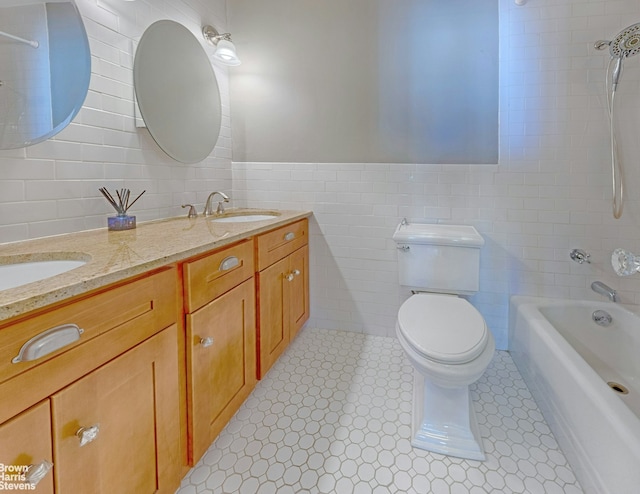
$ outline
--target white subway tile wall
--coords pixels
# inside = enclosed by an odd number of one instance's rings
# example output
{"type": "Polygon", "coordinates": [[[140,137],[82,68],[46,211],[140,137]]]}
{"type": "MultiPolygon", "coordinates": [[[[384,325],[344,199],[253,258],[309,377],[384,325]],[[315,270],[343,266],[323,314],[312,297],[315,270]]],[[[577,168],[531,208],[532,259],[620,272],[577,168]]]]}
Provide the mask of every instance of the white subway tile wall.
{"type": "Polygon", "coordinates": [[[209,191],[232,189],[228,68],[211,61],[220,87],[222,106],[222,130],[215,149],[207,159],[195,165],[177,163],[162,152],[146,130],[135,128],[133,73],[135,46],[147,27],[157,20],[170,19],[185,25],[202,44],[210,57],[213,51],[203,40],[200,30],[203,24],[211,24],[224,31],[226,24],[226,0],[139,0],[132,2],[117,0],[75,0],[84,22],[90,42],[92,69],[89,93],[79,114],[68,127],[52,139],[28,148],[0,151],[0,243],[106,226],[106,218],[114,212],[97,190],[104,185],[111,190],[126,187],[137,193],[147,191],[130,212],[140,221],[184,214],[179,205],[187,203],[203,204],[209,191]]]}
{"type": "Polygon", "coordinates": [[[403,216],[412,221],[474,224],[487,240],[481,254],[481,291],[472,298],[494,333],[498,348],[507,349],[508,299],[513,294],[603,300],[589,289],[592,281],[601,280],[617,289],[623,302],[640,304],[640,277],[618,278],[610,266],[611,251],[617,246],[640,252],[640,193],[638,124],[640,120],[640,57],[628,59],[618,91],[615,110],[619,134],[618,143],[625,168],[627,201],[622,219],[614,221],[611,211],[611,165],[605,77],[609,54],[592,48],[597,39],[610,39],[628,25],[640,21],[640,0],[534,0],[519,8],[512,0],[500,0],[500,164],[484,165],[273,163],[233,163],[233,195],[239,205],[313,210],[311,254],[311,326],[364,332],[376,335],[394,335],[397,310],[408,295],[397,284],[396,248],[390,237],[403,216]],[[591,264],[578,264],[568,259],[571,248],[582,248],[591,254],[591,264]]]}
{"type": "Polygon", "coordinates": [[[640,252],[640,171],[636,165],[640,150],[640,141],[635,134],[640,116],[640,57],[628,59],[616,98],[620,150],[626,167],[627,201],[622,220],[611,218],[610,149],[604,78],[609,56],[593,49],[593,41],[612,38],[623,28],[640,20],[640,0],[532,0],[520,8],[511,0],[500,0],[500,123],[501,149],[499,165],[462,166],[373,164],[232,163],[228,69],[213,63],[223,99],[222,133],[212,155],[196,166],[176,163],[162,153],[146,131],[134,128],[132,68],[135,43],[150,23],[164,18],[179,21],[198,37],[201,24],[226,25],[225,0],[136,0],[76,0],[89,34],[92,57],[91,85],[85,104],[72,124],[53,139],[24,149],[0,151],[0,243],[105,226],[111,210],[96,190],[102,186],[148,191],[132,211],[140,221],[182,214],[181,204],[189,202],[201,206],[210,190],[232,190],[232,206],[278,207],[312,209],[312,326],[392,336],[398,307],[406,296],[397,285],[396,251],[391,236],[399,219],[475,224],[487,240],[481,256],[482,288],[473,299],[495,334],[499,349],[507,347],[508,299],[511,294],[600,299],[588,286],[597,278],[617,289],[623,302],[640,303],[640,277],[618,278],[609,266],[609,255],[616,246],[640,252]],[[576,246],[591,252],[591,265],[571,263],[567,253],[576,246]]]}

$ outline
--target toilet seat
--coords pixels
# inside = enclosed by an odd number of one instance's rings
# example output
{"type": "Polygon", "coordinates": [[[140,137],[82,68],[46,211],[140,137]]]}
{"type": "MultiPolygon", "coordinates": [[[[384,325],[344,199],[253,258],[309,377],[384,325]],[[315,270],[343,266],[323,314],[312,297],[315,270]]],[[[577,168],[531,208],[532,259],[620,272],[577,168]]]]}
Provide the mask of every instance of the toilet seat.
{"type": "Polygon", "coordinates": [[[425,358],[437,362],[447,364],[462,364],[470,362],[479,356],[484,350],[489,339],[489,331],[481,314],[466,300],[453,295],[422,293],[412,296],[402,304],[398,314],[397,324],[398,328],[402,333],[407,344],[411,346],[413,350],[425,358]]]}

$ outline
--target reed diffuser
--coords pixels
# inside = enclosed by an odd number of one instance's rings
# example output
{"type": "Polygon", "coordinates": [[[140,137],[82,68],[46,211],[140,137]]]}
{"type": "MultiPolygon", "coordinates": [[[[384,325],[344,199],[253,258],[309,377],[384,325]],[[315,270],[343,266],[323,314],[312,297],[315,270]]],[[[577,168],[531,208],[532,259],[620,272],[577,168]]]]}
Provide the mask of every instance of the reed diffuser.
{"type": "Polygon", "coordinates": [[[99,188],[99,189],[99,190],[116,211],[117,215],[112,217],[108,217],[108,230],[113,230],[117,231],[124,230],[128,230],[136,228],[136,217],[134,216],[127,215],[128,209],[147,191],[143,190],[133,201],[130,202],[130,189],[121,189],[116,191],[117,201],[113,196],[105,187],[99,188]]]}

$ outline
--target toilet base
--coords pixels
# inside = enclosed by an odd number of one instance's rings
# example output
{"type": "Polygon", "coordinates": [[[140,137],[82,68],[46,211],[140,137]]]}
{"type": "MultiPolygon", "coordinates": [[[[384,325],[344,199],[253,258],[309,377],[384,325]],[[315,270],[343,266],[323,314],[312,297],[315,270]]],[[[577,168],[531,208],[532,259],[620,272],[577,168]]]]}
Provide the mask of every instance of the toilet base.
{"type": "Polygon", "coordinates": [[[446,455],[475,460],[486,460],[474,408],[470,398],[469,387],[465,386],[449,388],[435,384],[414,369],[414,382],[412,428],[412,445],[417,448],[446,455]]]}

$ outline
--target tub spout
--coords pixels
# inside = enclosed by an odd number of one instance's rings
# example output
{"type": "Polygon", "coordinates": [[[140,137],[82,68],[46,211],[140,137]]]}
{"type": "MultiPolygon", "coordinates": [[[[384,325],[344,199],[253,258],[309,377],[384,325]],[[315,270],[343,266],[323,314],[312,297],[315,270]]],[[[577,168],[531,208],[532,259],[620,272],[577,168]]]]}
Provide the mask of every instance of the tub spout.
{"type": "Polygon", "coordinates": [[[599,281],[596,281],[591,284],[591,289],[595,292],[608,297],[612,302],[617,302],[617,292],[613,289],[604,283],[599,281]]]}

